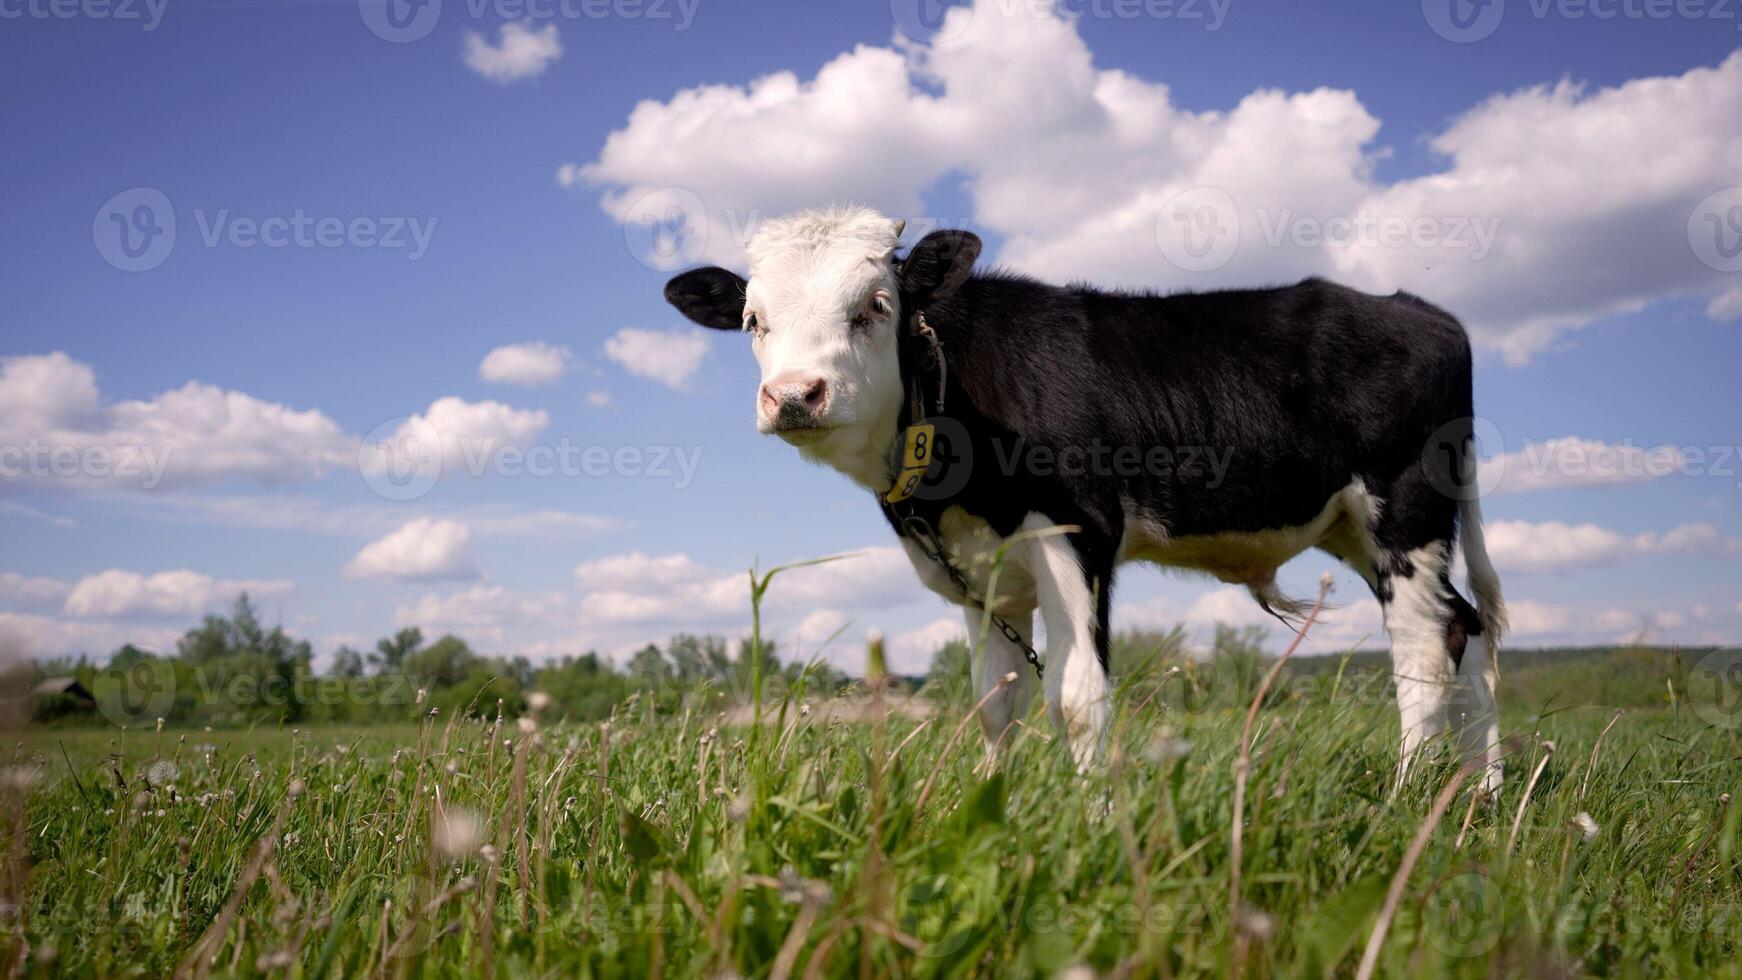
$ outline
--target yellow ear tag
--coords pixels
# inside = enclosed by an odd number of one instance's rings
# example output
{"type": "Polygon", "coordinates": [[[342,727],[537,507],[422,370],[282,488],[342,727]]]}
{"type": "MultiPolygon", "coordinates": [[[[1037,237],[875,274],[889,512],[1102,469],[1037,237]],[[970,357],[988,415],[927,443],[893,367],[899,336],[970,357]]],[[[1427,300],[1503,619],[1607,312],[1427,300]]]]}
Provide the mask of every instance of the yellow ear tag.
{"type": "Polygon", "coordinates": [[[913,495],[923,479],[933,451],[934,426],[928,423],[916,423],[907,427],[903,435],[903,454],[900,467],[893,486],[886,496],[888,502],[897,503],[913,495]]]}

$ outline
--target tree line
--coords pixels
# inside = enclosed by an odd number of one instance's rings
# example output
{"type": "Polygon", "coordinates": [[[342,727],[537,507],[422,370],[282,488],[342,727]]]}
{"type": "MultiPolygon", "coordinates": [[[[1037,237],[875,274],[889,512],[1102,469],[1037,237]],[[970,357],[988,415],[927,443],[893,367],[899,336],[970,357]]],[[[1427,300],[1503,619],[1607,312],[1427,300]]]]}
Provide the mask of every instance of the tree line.
{"type": "MultiPolygon", "coordinates": [[[[733,645],[722,636],[681,634],[637,650],[621,667],[593,650],[537,663],[525,657],[480,654],[462,637],[446,633],[429,641],[418,626],[400,629],[365,651],[341,645],[323,671],[316,671],[311,644],[288,633],[282,625],[266,626],[252,600],[243,593],[225,614],[211,614],[181,636],[172,653],[125,644],[102,663],[84,655],[24,662],[5,671],[0,687],[10,701],[25,702],[30,719],[39,723],[76,723],[92,718],[92,705],[75,693],[36,691],[46,678],[71,678],[94,698],[97,719],[110,723],[235,726],[269,723],[362,723],[406,721],[433,713],[440,717],[518,716],[526,711],[532,691],[549,698],[548,715],[596,721],[637,695],[667,710],[697,699],[742,700],[750,688],[754,652],[748,638],[733,645]]],[[[772,641],[762,642],[764,682],[830,693],[848,682],[846,675],[824,663],[781,662],[772,641]]]]}

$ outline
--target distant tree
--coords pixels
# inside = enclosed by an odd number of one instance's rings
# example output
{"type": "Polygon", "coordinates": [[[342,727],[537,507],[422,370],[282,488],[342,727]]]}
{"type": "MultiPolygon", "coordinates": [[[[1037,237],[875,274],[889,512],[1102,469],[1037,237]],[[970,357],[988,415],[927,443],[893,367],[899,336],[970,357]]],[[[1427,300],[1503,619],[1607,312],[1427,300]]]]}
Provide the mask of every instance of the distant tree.
{"type": "Polygon", "coordinates": [[[393,673],[399,671],[407,658],[418,651],[423,646],[423,636],[421,630],[416,627],[407,627],[400,630],[391,637],[377,641],[376,650],[370,658],[379,673],[393,673]]]}
{"type": "Polygon", "coordinates": [[[348,645],[341,645],[335,652],[330,673],[335,677],[354,680],[366,672],[367,662],[364,655],[348,645]]]}
{"type": "MultiPolygon", "coordinates": [[[[292,638],[279,624],[266,629],[246,592],[237,598],[228,616],[210,615],[178,641],[177,648],[183,664],[195,673],[191,679],[206,700],[201,709],[209,717],[234,712],[245,717],[298,721],[304,712],[298,678],[311,675],[312,650],[307,642],[292,638]]],[[[125,646],[111,663],[112,667],[144,652],[125,646]]]]}
{"type": "Polygon", "coordinates": [[[653,644],[648,644],[632,656],[628,664],[628,671],[633,678],[646,683],[659,683],[669,678],[670,674],[669,666],[659,648],[653,644]]]}
{"type": "Polygon", "coordinates": [[[433,688],[445,688],[460,683],[479,665],[480,659],[463,639],[448,633],[429,645],[406,656],[400,666],[405,673],[417,679],[421,685],[433,688]]]}

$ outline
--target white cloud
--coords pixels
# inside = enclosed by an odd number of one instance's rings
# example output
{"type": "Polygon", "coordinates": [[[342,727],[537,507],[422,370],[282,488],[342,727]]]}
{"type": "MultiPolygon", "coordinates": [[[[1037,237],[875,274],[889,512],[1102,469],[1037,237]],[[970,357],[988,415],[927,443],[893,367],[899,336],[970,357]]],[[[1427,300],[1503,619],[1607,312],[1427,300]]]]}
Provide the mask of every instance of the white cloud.
{"type": "Polygon", "coordinates": [[[581,563],[575,570],[577,583],[585,589],[657,589],[704,578],[709,574],[705,566],[682,553],[651,557],[639,551],[597,558],[581,563]]]}
{"type": "Polygon", "coordinates": [[[537,76],[550,67],[563,53],[557,26],[553,22],[535,30],[528,22],[507,22],[500,25],[497,44],[493,45],[481,34],[469,30],[465,35],[463,55],[466,65],[489,80],[504,83],[537,76]]]}
{"type": "MultiPolygon", "coordinates": [[[[863,647],[847,631],[854,618],[846,612],[838,609],[824,608],[809,613],[790,630],[786,640],[777,648],[783,660],[790,661],[796,658],[805,664],[820,657],[831,664],[856,659],[863,661],[863,647]]],[[[856,669],[864,669],[862,661],[856,669]]]]}
{"type": "Polygon", "coordinates": [[[1505,493],[1560,489],[1572,487],[1638,483],[1675,475],[1688,470],[1689,460],[1679,447],[1664,445],[1647,448],[1570,436],[1529,443],[1519,450],[1482,460],[1479,485],[1485,492],[1505,493]]]}
{"type": "Polygon", "coordinates": [[[1575,625],[1574,613],[1570,607],[1525,598],[1508,601],[1507,608],[1510,635],[1525,636],[1548,634],[1563,634],[1573,629],[1575,625]]]}
{"type": "Polygon", "coordinates": [[[0,459],[0,481],[42,488],[156,489],[162,486],[203,485],[241,478],[272,484],[318,477],[355,459],[356,441],[320,411],[300,411],[195,381],[148,399],[103,404],[91,368],[59,352],[46,355],[8,358],[0,362],[0,445],[9,449],[0,459]]]}
{"type": "Polygon", "coordinates": [[[397,530],[365,546],[342,570],[346,578],[376,578],[404,580],[474,579],[478,574],[471,557],[469,528],[457,521],[418,518],[408,522],[397,530]]]}
{"type": "Polygon", "coordinates": [[[283,580],[240,580],[220,579],[186,569],[147,574],[117,569],[110,569],[84,578],[71,588],[64,602],[64,611],[71,616],[114,618],[133,616],[171,616],[196,615],[232,601],[243,591],[255,596],[279,594],[291,590],[293,583],[283,580]]]}
{"type": "Polygon", "coordinates": [[[480,377],[488,381],[526,386],[548,385],[562,379],[571,356],[567,347],[549,345],[541,340],[498,347],[490,351],[481,362],[479,368],[480,377]]]}
{"type": "Polygon", "coordinates": [[[441,596],[425,595],[412,604],[398,607],[393,616],[398,626],[418,626],[428,634],[452,632],[474,642],[501,644],[507,640],[513,627],[531,624],[545,628],[572,628],[572,602],[556,592],[531,595],[518,593],[499,585],[477,584],[467,589],[441,596]]]}
{"type": "Polygon", "coordinates": [[[114,650],[127,643],[162,651],[173,650],[179,631],[164,627],[144,627],[107,622],[68,621],[40,615],[0,612],[0,664],[58,656],[89,655],[100,661],[114,650]]]}
{"type": "Polygon", "coordinates": [[[1568,81],[1497,95],[1458,117],[1428,140],[1444,162],[1434,173],[1386,184],[1374,177],[1380,124],[1354,92],[1257,90],[1232,105],[1196,112],[1176,106],[1165,83],[1097,66],[1073,23],[1041,8],[978,0],[973,11],[952,8],[935,45],[862,46],[833,58],[809,80],[781,71],[742,85],[705,85],[639,104],[592,161],[560,175],[601,188],[603,210],[626,224],[684,198],[704,214],[686,214],[684,246],[697,259],[742,264],[742,240],[763,216],[850,198],[910,218],[924,214],[923,193],[941,178],[966,173],[974,223],[1005,236],[1000,261],[1051,279],[1169,288],[1270,282],[1321,273],[1379,293],[1401,288],[1421,294],[1464,317],[1478,342],[1519,362],[1594,319],[1677,295],[1709,296],[1727,287],[1722,274],[1697,258],[1688,234],[1690,217],[1713,190],[1733,186],[1742,140],[1742,51],[1716,66],[1592,91],[1568,81]],[[1157,238],[1178,234],[1169,206],[1183,193],[1207,186],[1228,194],[1232,255],[1222,267],[1195,274],[1171,265],[1157,238]],[[1339,220],[1358,233],[1326,245],[1300,236],[1315,227],[1337,235],[1339,220]]]}
{"type": "Polygon", "coordinates": [[[1683,524],[1665,533],[1625,534],[1589,523],[1571,524],[1555,521],[1536,523],[1516,520],[1488,522],[1484,529],[1487,548],[1493,562],[1500,570],[1525,572],[1561,570],[1611,564],[1642,557],[1665,555],[1700,558],[1742,558],[1742,538],[1730,538],[1710,524],[1683,524]]]}
{"type": "MultiPolygon", "coordinates": [[[[952,641],[965,641],[967,634],[964,618],[958,615],[936,619],[918,628],[898,633],[888,638],[886,652],[890,671],[897,674],[910,675],[927,673],[932,656],[939,648],[952,641]]],[[[853,672],[863,672],[864,664],[853,664],[853,672]]]]}
{"type": "Polygon", "coordinates": [[[602,408],[609,405],[611,400],[609,392],[601,390],[595,390],[587,392],[586,400],[589,405],[596,408],[602,408]]]}
{"type": "Polygon", "coordinates": [[[49,578],[28,576],[13,572],[0,572],[0,601],[25,606],[52,606],[62,603],[71,589],[66,582],[49,578]]]}
{"type": "Polygon", "coordinates": [[[459,472],[479,474],[486,471],[490,462],[505,448],[525,448],[550,424],[549,414],[542,410],[523,410],[495,401],[469,402],[454,396],[445,396],[433,401],[425,412],[407,417],[381,442],[373,444],[358,457],[366,476],[410,461],[440,458],[442,475],[459,472]]]}
{"type": "Polygon", "coordinates": [[[604,352],[609,359],[621,365],[632,374],[657,381],[674,389],[682,389],[700,366],[709,348],[708,339],[698,329],[657,331],[623,327],[605,341],[604,352]]]}
{"type": "MultiPolygon", "coordinates": [[[[405,520],[404,507],[393,504],[339,504],[312,495],[285,493],[238,495],[204,493],[158,495],[125,507],[126,512],[155,519],[214,526],[274,530],[353,537],[383,535],[401,526],[405,520]]],[[[506,503],[485,503],[466,507],[434,509],[431,518],[460,521],[479,537],[581,537],[619,528],[622,522],[614,518],[557,509],[523,509],[506,503]]]]}
{"type": "Polygon", "coordinates": [[[1707,309],[1707,316],[1715,321],[1725,322],[1742,318],[1742,286],[1736,286],[1719,295],[1712,300],[1707,309]]]}

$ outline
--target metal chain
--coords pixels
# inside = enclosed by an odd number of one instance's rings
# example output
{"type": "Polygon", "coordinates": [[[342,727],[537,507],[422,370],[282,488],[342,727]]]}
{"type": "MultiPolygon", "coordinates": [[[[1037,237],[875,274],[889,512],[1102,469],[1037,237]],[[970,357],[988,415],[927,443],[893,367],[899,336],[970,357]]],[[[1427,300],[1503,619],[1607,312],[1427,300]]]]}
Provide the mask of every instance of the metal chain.
{"type": "MultiPolygon", "coordinates": [[[[973,605],[986,609],[986,605],[975,598],[974,593],[963,574],[948,557],[941,539],[934,528],[923,518],[916,515],[910,515],[901,519],[902,525],[917,528],[920,533],[915,540],[923,552],[942,567],[952,582],[973,605]]],[[[1043,665],[1035,648],[1007,620],[993,613],[990,620],[1001,632],[1007,640],[1019,647],[1039,678],[1043,679],[1043,665]]]]}
{"type": "MultiPolygon", "coordinates": [[[[926,555],[942,567],[948,577],[970,603],[985,610],[987,605],[974,598],[974,593],[963,574],[948,557],[942,539],[928,521],[917,515],[901,516],[895,506],[879,493],[878,498],[901,526],[916,529],[915,541],[926,555]]],[[[944,412],[947,383],[947,366],[941,339],[927,321],[923,310],[916,310],[911,333],[927,342],[938,375],[937,414],[944,412]]],[[[993,614],[990,619],[1007,640],[1019,647],[1039,678],[1043,677],[1043,665],[1035,648],[1004,618],[993,614]]],[[[917,421],[924,416],[917,376],[910,389],[912,418],[917,421]]]]}

